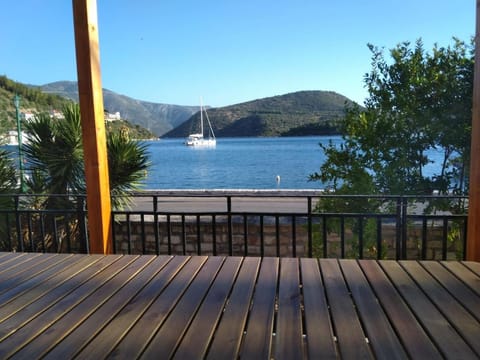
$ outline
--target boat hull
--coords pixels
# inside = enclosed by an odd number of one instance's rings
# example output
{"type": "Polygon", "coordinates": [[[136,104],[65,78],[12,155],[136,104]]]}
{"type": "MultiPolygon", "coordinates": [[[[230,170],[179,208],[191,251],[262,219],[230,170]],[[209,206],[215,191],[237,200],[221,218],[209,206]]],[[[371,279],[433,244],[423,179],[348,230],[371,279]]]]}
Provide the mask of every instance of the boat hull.
{"type": "Polygon", "coordinates": [[[216,146],[216,140],[214,139],[192,139],[194,140],[187,139],[185,143],[187,146],[200,147],[212,147],[216,146]]]}

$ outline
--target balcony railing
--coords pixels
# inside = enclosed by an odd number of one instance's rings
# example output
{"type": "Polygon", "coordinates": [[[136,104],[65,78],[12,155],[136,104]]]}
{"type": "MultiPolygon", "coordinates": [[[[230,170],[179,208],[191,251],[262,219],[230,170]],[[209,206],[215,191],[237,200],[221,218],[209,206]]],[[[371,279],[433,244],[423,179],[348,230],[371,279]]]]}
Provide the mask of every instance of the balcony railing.
{"type": "MultiPolygon", "coordinates": [[[[129,210],[112,210],[114,253],[254,256],[321,257],[393,259],[464,259],[467,223],[466,196],[345,196],[313,191],[155,191],[132,194],[132,205],[129,210]]],[[[1,249],[5,251],[72,252],[88,252],[87,214],[84,196],[69,196],[9,195],[0,197],[0,221],[1,249]]]]}

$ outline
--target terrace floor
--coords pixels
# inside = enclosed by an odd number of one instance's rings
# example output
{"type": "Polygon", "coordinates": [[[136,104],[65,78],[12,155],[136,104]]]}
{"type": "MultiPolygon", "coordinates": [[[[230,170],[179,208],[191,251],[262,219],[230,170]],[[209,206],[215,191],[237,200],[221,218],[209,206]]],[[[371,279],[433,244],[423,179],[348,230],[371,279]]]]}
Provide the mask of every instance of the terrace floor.
{"type": "Polygon", "coordinates": [[[476,359],[480,356],[480,262],[393,261],[236,257],[35,254],[31,253],[0,253],[0,358],[35,358],[44,357],[53,359],[82,358],[126,358],[231,359],[240,357],[245,359],[360,358],[400,358],[429,359],[437,358],[476,359]]]}

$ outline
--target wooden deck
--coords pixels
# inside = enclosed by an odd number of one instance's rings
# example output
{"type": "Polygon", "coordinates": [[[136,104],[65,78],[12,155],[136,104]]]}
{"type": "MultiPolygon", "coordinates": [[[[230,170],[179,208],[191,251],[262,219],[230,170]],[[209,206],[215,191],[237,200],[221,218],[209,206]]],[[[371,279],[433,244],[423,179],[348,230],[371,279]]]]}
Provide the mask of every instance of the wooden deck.
{"type": "Polygon", "coordinates": [[[238,357],[249,359],[355,358],[478,359],[480,355],[480,264],[471,262],[435,262],[316,259],[215,257],[88,255],[0,253],[0,358],[28,358],[67,359],[75,357],[82,359],[123,358],[233,359],[238,357]]]}

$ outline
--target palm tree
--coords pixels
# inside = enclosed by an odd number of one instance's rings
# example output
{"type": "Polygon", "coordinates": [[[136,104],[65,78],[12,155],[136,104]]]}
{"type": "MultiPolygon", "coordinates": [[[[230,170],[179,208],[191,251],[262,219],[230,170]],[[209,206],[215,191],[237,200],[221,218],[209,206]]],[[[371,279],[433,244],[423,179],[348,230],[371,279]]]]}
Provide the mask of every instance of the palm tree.
{"type": "MultiPolygon", "coordinates": [[[[40,207],[51,210],[75,210],[79,205],[78,200],[86,191],[80,110],[77,104],[71,103],[63,109],[64,119],[53,119],[47,114],[40,114],[32,121],[25,125],[29,140],[24,149],[28,169],[31,175],[27,183],[30,193],[45,194],[44,199],[35,203],[36,208],[40,207]]],[[[112,204],[115,209],[129,204],[131,191],[138,189],[141,181],[145,176],[149,164],[146,146],[130,139],[125,133],[110,133],[107,137],[107,146],[112,204]]],[[[73,222],[77,226],[78,220],[73,222]]],[[[68,220],[72,226],[72,221],[68,220]]]]}
{"type": "MultiPolygon", "coordinates": [[[[28,169],[32,175],[26,186],[37,193],[56,195],[85,194],[85,179],[83,159],[82,133],[79,107],[72,103],[63,109],[64,120],[53,119],[47,114],[38,114],[34,120],[25,124],[25,129],[28,134],[29,142],[23,146],[28,169]]],[[[48,207],[58,205],[59,197],[50,197],[50,203],[48,207]]]]}
{"type": "Polygon", "coordinates": [[[11,194],[15,193],[19,190],[17,179],[18,179],[16,169],[11,154],[7,151],[3,149],[0,149],[0,209],[3,209],[0,213],[0,249],[8,251],[12,249],[11,242],[10,229],[15,227],[14,216],[10,216],[9,212],[14,212],[16,203],[15,198],[11,194]]]}
{"type": "Polygon", "coordinates": [[[16,168],[14,164],[13,160],[10,154],[4,149],[0,149],[0,194],[2,195],[7,194],[11,194],[16,192],[18,188],[17,179],[16,168]]]}
{"type": "Polygon", "coordinates": [[[140,182],[146,177],[147,171],[150,166],[146,144],[129,139],[128,130],[124,129],[120,132],[107,134],[107,151],[109,167],[109,174],[112,205],[115,208],[122,208],[130,205],[131,200],[130,193],[140,188],[140,182]]]}

